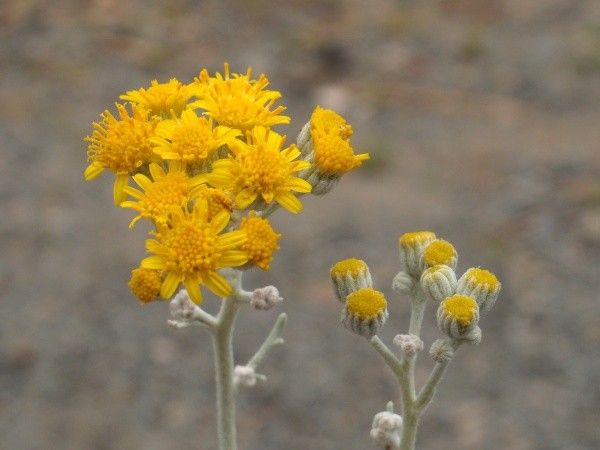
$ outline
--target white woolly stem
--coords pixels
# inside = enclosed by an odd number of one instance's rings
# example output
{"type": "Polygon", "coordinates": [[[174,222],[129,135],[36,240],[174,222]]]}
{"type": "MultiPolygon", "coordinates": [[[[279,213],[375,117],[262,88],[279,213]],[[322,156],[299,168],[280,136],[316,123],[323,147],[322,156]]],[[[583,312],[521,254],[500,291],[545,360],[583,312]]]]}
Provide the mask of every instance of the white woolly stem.
{"type": "Polygon", "coordinates": [[[232,344],[235,321],[240,304],[232,297],[224,298],[217,320],[217,325],[213,334],[216,380],[218,437],[220,450],[237,450],[235,415],[236,411],[235,404],[235,394],[233,373],[234,367],[233,349],[232,344]]]}
{"type": "Polygon", "coordinates": [[[398,378],[400,377],[403,371],[403,365],[401,362],[379,337],[375,335],[369,341],[370,345],[380,354],[386,363],[398,378]]]}
{"type": "Polygon", "coordinates": [[[268,336],[257,351],[246,365],[255,370],[271,350],[274,347],[285,343],[281,335],[287,323],[287,315],[283,313],[278,316],[278,317],[268,336]]]}

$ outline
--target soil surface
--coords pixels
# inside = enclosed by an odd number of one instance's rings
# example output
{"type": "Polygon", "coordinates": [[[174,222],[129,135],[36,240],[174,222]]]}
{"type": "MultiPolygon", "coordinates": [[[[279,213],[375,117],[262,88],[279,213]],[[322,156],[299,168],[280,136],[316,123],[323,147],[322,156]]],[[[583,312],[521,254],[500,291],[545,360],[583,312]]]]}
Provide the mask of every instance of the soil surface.
{"type": "MultiPolygon", "coordinates": [[[[0,4],[0,171],[0,448],[8,450],[69,449],[216,449],[211,339],[199,328],[176,330],[167,328],[168,304],[158,302],[142,308],[126,289],[129,272],[143,256],[144,229],[128,230],[131,213],[112,206],[110,176],[86,184],[81,175],[86,162],[83,139],[93,122],[122,92],[175,76],[187,82],[204,66],[214,73],[228,60],[236,72],[250,66],[269,75],[273,87],[282,91],[293,124],[278,129],[294,138],[316,103],[341,111],[355,127],[354,148],[372,153],[372,160],[325,197],[305,199],[305,211],[297,217],[280,211],[273,220],[284,237],[272,271],[247,275],[246,288],[275,284],[286,299],[274,312],[243,311],[237,332],[236,355],[241,363],[251,356],[281,310],[290,314],[285,347],[275,350],[261,368],[269,382],[239,395],[240,450],[326,450],[375,448],[369,437],[372,416],[399,395],[390,372],[366,342],[339,326],[339,306],[330,289],[327,269],[338,259],[355,255],[368,261],[378,287],[388,295],[391,316],[381,336],[387,342],[408,328],[408,301],[391,293],[391,279],[399,269],[395,242],[402,232],[431,228],[459,249],[459,270],[478,265],[494,270],[504,285],[494,312],[482,320],[483,343],[459,350],[419,431],[420,450],[590,450],[600,448],[600,357],[600,2],[593,0],[490,0],[416,1],[352,0],[232,1],[3,0],[0,4]]],[[[429,308],[423,337],[427,348],[439,335],[429,308]]],[[[425,352],[416,372],[421,384],[433,364],[425,352]]],[[[208,299],[205,307],[214,311],[218,300],[208,299]]]]}

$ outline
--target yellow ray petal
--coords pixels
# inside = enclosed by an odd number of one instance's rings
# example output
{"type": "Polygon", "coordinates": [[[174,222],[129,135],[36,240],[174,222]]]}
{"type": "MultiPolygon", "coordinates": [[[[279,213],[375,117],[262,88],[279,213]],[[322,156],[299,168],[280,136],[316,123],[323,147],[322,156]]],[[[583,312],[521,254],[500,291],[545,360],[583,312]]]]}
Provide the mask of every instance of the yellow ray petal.
{"type": "Polygon", "coordinates": [[[202,303],[203,299],[199,281],[198,279],[185,279],[184,282],[187,291],[190,297],[194,303],[198,304],[202,303]]]}
{"type": "Polygon", "coordinates": [[[245,231],[237,230],[220,235],[217,239],[217,248],[221,251],[225,250],[236,249],[247,241],[247,236],[245,231]]]}
{"type": "Polygon", "coordinates": [[[282,192],[275,196],[275,200],[283,207],[287,210],[295,214],[299,213],[303,208],[301,203],[292,193],[288,192],[282,192]]]}
{"type": "Polygon", "coordinates": [[[124,190],[127,184],[128,180],[128,174],[118,174],[115,181],[113,190],[114,202],[117,205],[121,205],[119,204],[127,199],[127,195],[124,190]]]}
{"type": "Polygon", "coordinates": [[[155,255],[144,258],[141,262],[141,267],[149,269],[160,270],[164,270],[165,268],[165,262],[164,260],[161,256],[155,255]]]}
{"type": "Polygon", "coordinates": [[[209,272],[203,277],[206,286],[214,293],[218,296],[222,297],[226,297],[230,296],[233,291],[227,280],[221,275],[216,272],[209,272]]]}
{"type": "Polygon", "coordinates": [[[235,267],[240,266],[244,264],[248,261],[248,256],[246,252],[238,250],[226,250],[222,255],[219,261],[219,267],[235,267]]]}
{"type": "Polygon", "coordinates": [[[179,284],[181,281],[181,277],[172,272],[170,272],[165,278],[162,283],[160,293],[163,298],[168,299],[172,297],[179,284]]]}

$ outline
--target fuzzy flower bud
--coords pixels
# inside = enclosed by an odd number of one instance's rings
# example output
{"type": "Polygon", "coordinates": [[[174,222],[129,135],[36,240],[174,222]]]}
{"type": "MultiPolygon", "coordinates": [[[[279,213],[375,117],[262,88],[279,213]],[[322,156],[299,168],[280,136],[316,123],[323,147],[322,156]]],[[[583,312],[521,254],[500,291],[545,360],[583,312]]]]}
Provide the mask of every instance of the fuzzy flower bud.
{"type": "Polygon", "coordinates": [[[278,303],[284,300],[279,294],[278,289],[274,286],[270,285],[262,288],[255,289],[252,293],[250,301],[251,306],[258,310],[268,310],[278,303]]]}
{"type": "Polygon", "coordinates": [[[380,328],[384,325],[388,316],[387,305],[387,301],[382,293],[371,288],[363,288],[348,294],[341,316],[341,321],[345,327],[356,334],[369,338],[375,335],[380,328]]]}
{"type": "Polygon", "coordinates": [[[436,239],[435,233],[428,231],[420,231],[402,234],[399,239],[400,260],[406,272],[413,277],[418,279],[424,269],[423,253],[426,247],[436,239]]]}
{"type": "Polygon", "coordinates": [[[453,358],[454,354],[454,349],[451,342],[447,339],[439,339],[432,343],[430,348],[429,353],[434,361],[441,363],[449,362],[453,358]]]}
{"type": "Polygon", "coordinates": [[[403,421],[400,415],[393,413],[393,406],[391,402],[389,402],[387,411],[377,413],[374,417],[370,434],[371,438],[378,444],[386,448],[399,448],[401,436],[403,421]]]}
{"type": "Polygon", "coordinates": [[[369,288],[373,286],[372,279],[368,267],[364,261],[354,258],[350,258],[338,262],[330,268],[330,273],[336,295],[341,302],[344,302],[349,294],[361,288],[369,288]]]}
{"type": "Polygon", "coordinates": [[[437,322],[439,329],[453,339],[468,339],[468,338],[477,325],[479,318],[479,309],[476,301],[471,297],[457,294],[449,297],[440,303],[437,312],[437,322]]]}
{"type": "Polygon", "coordinates": [[[130,280],[128,286],[133,294],[139,299],[140,303],[145,304],[157,299],[159,295],[162,282],[160,275],[160,271],[140,267],[133,270],[132,271],[130,280]]]}
{"type": "Polygon", "coordinates": [[[257,375],[252,367],[247,366],[243,366],[237,365],[234,369],[233,377],[235,385],[241,385],[247,387],[252,387],[256,385],[257,379],[257,375]]]}
{"type": "Polygon", "coordinates": [[[450,242],[440,239],[436,239],[426,247],[423,253],[423,266],[430,267],[438,265],[445,265],[455,269],[457,262],[457,253],[454,247],[450,242]]]}
{"type": "Polygon", "coordinates": [[[421,287],[427,297],[438,303],[456,293],[457,279],[454,271],[451,267],[444,265],[435,265],[425,270],[422,275],[420,281],[421,287]]]}
{"type": "Polygon", "coordinates": [[[190,297],[186,289],[181,289],[172,299],[169,306],[171,315],[173,319],[180,321],[190,321],[194,318],[194,314],[197,307],[193,302],[190,297]]]}
{"type": "Polygon", "coordinates": [[[477,302],[483,314],[488,313],[496,302],[501,288],[501,284],[497,278],[492,272],[479,268],[470,268],[459,278],[456,293],[473,297],[477,302]]]}
{"type": "Polygon", "coordinates": [[[392,282],[392,288],[396,293],[401,294],[411,294],[415,286],[415,281],[408,273],[404,271],[400,271],[394,278],[392,282]]]}
{"type": "Polygon", "coordinates": [[[413,356],[424,348],[424,343],[418,336],[414,335],[403,335],[399,334],[394,337],[393,342],[395,345],[399,346],[404,354],[409,357],[413,356]]]}

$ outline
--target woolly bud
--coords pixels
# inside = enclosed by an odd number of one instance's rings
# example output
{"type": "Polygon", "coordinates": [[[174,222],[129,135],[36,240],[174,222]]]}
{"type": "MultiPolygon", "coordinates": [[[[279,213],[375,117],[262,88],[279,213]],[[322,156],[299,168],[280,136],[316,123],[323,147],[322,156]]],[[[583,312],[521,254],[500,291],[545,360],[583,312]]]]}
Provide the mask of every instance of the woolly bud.
{"type": "Polygon", "coordinates": [[[445,265],[455,269],[457,262],[457,253],[454,247],[450,242],[440,239],[436,239],[426,247],[423,253],[423,265],[426,267],[431,267],[437,265],[445,265]]]}
{"type": "Polygon", "coordinates": [[[311,194],[321,196],[319,195],[324,195],[331,191],[335,187],[339,180],[341,176],[334,175],[330,175],[324,174],[314,167],[311,167],[300,174],[301,178],[303,178],[310,183],[312,187],[311,194]]]}
{"type": "Polygon", "coordinates": [[[399,334],[394,337],[393,342],[395,345],[399,346],[404,354],[409,357],[413,356],[417,353],[423,350],[424,344],[422,340],[418,336],[414,335],[403,335],[399,334]]]}
{"type": "Polygon", "coordinates": [[[393,405],[391,401],[388,405],[388,409],[389,410],[377,413],[374,417],[370,434],[371,438],[378,444],[386,448],[399,448],[400,443],[403,421],[400,415],[393,413],[393,405]]]}
{"type": "Polygon", "coordinates": [[[444,265],[436,265],[425,270],[421,276],[420,283],[422,289],[427,297],[439,303],[446,298],[452,296],[456,291],[457,281],[455,273],[451,267],[444,265]]]}
{"type": "Polygon", "coordinates": [[[251,306],[258,310],[268,310],[278,303],[284,300],[279,294],[278,289],[274,286],[270,285],[265,287],[256,289],[252,292],[250,302],[251,306]]]}
{"type": "Polygon", "coordinates": [[[444,363],[448,362],[453,358],[454,354],[454,349],[451,342],[447,339],[438,339],[432,344],[430,348],[429,353],[433,360],[440,363],[444,363]]]}
{"type": "Polygon", "coordinates": [[[493,273],[484,269],[478,268],[470,268],[462,275],[458,281],[457,289],[457,293],[473,297],[477,302],[483,314],[488,313],[496,302],[501,288],[501,284],[493,273]]]}
{"type": "Polygon", "coordinates": [[[425,268],[422,256],[425,249],[428,245],[436,239],[435,233],[428,231],[419,231],[402,234],[399,239],[400,260],[406,272],[412,276],[418,279],[425,268]]]}
{"type": "Polygon", "coordinates": [[[310,129],[310,122],[307,122],[302,128],[297,138],[296,144],[298,148],[301,152],[302,157],[308,155],[312,150],[311,136],[310,129]]]}
{"type": "Polygon", "coordinates": [[[440,303],[437,312],[437,322],[439,329],[453,339],[466,339],[474,328],[476,327],[479,319],[479,309],[477,303],[473,298],[462,295],[454,295],[447,298],[440,303]]]}
{"type": "Polygon", "coordinates": [[[234,369],[233,375],[234,385],[241,385],[247,387],[252,387],[256,385],[257,379],[257,375],[252,367],[247,366],[243,366],[237,365],[234,369]]]}
{"type": "Polygon", "coordinates": [[[362,288],[369,288],[373,286],[372,279],[368,267],[364,261],[354,258],[350,258],[338,262],[330,268],[330,273],[336,295],[341,302],[344,302],[346,298],[349,294],[362,288]]]}
{"type": "Polygon", "coordinates": [[[380,328],[384,325],[388,316],[387,305],[387,301],[382,293],[371,288],[363,288],[353,292],[347,296],[345,304],[341,314],[341,321],[345,327],[356,334],[369,338],[375,335],[380,328]]]}
{"type": "Polygon", "coordinates": [[[400,271],[394,278],[392,282],[392,288],[396,293],[403,294],[410,294],[413,292],[415,285],[415,281],[408,273],[404,271],[400,271]]]}
{"type": "Polygon", "coordinates": [[[190,297],[186,289],[181,289],[172,299],[169,305],[170,313],[173,319],[181,321],[189,321],[193,320],[195,311],[198,306],[194,304],[190,297]]]}

